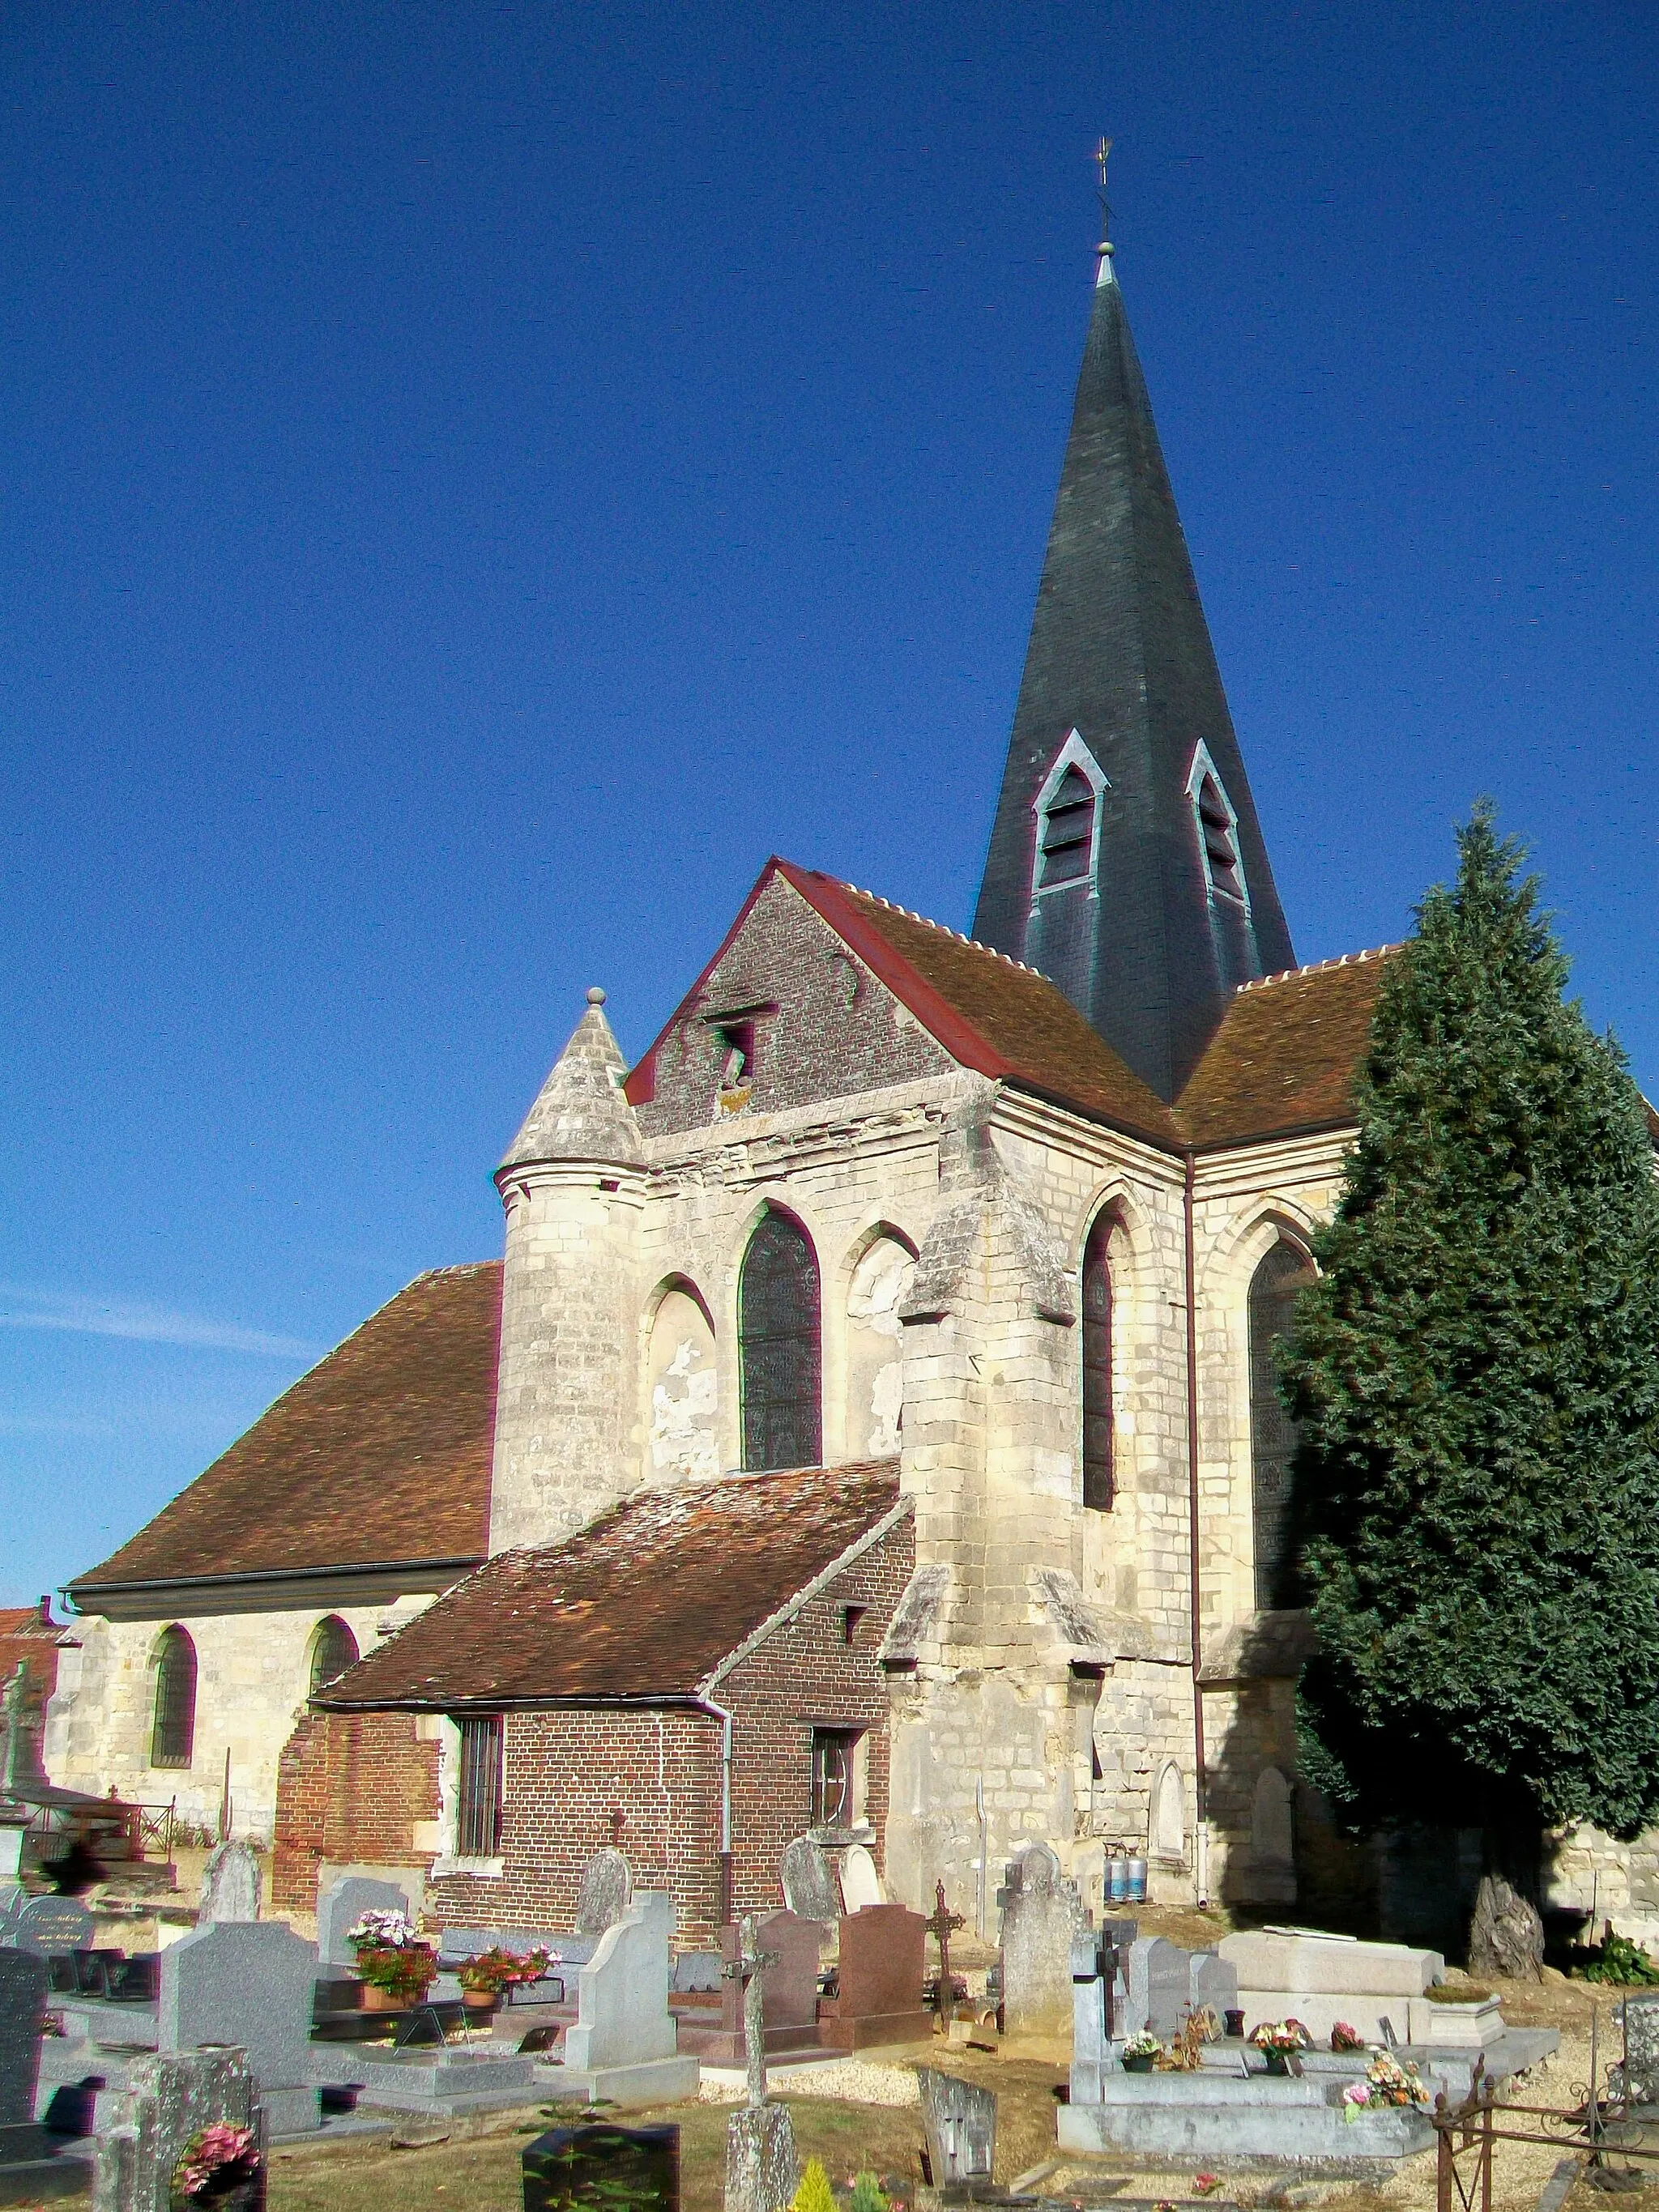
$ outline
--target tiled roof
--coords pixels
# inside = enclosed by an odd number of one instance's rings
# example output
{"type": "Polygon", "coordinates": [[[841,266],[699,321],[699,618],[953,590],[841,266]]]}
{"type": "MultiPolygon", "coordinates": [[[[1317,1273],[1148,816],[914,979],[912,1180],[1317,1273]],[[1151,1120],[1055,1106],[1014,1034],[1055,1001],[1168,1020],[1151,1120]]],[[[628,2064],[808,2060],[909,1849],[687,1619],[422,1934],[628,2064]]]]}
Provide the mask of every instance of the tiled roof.
{"type": "Polygon", "coordinates": [[[1211,1148],[1344,1125],[1354,1118],[1352,1086],[1367,1050],[1371,1018],[1390,946],[1247,984],[1236,993],[1212,1040],[1176,1103],[1177,1118],[1194,1146],[1211,1148]]]}
{"type": "Polygon", "coordinates": [[[899,1504],[896,1461],[740,1477],[635,1495],[558,1547],[503,1553],[456,1587],[371,1653],[315,1702],[332,1708],[397,1707],[436,1710],[593,1698],[653,1700],[692,1696],[721,1660],[899,1504]]]}
{"type": "Polygon", "coordinates": [[[501,1279],[501,1263],[487,1262],[429,1272],[416,1279],[283,1394],[242,1437],[117,1553],[70,1587],[82,1605],[95,1610],[100,1588],[228,1575],[279,1575],[308,1568],[476,1560],[486,1552],[501,1279]]]}

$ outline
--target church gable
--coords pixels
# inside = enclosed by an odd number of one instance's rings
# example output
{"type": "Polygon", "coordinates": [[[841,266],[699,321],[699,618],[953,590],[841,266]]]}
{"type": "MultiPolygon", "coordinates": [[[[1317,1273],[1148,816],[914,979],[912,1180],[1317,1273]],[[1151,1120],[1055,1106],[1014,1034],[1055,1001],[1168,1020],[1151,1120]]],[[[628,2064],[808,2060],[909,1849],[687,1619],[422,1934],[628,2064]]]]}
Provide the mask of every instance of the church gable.
{"type": "Polygon", "coordinates": [[[697,1128],[743,1114],[771,1113],[951,1073],[957,1063],[804,896],[783,863],[770,862],[721,947],[629,1079],[626,1091],[647,1137],[697,1128]]]}

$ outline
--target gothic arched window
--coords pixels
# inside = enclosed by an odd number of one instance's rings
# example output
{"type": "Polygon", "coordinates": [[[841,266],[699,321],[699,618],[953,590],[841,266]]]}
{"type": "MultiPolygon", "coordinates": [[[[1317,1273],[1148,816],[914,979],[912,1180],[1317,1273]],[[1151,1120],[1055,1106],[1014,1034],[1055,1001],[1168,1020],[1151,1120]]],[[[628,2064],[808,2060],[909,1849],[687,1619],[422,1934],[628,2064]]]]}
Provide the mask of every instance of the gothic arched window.
{"type": "Polygon", "coordinates": [[[197,1658],[194,1644],[186,1630],[175,1625],[164,1632],[157,1649],[150,1765],[163,1768],[188,1768],[192,1761],[197,1678],[197,1658]]]}
{"type": "Polygon", "coordinates": [[[1103,1212],[1093,1224],[1085,1250],[1081,1300],[1082,1437],[1083,1503],[1086,1508],[1107,1510],[1114,1503],[1114,1390],[1112,1351],[1113,1304],[1109,1248],[1114,1218],[1103,1212]]]}
{"type": "Polygon", "coordinates": [[[312,1639],[308,1693],[313,1696],[343,1674],[359,1659],[359,1648],[350,1627],[337,1616],[329,1616],[319,1623],[312,1639]]]}
{"type": "Polygon", "coordinates": [[[821,1300],[818,1267],[810,1242],[799,1224],[783,1213],[768,1211],[751,1237],[739,1278],[738,1315],[743,1467],[751,1472],[821,1464],[821,1300]]]}
{"type": "Polygon", "coordinates": [[[1285,1408],[1279,1393],[1274,1346],[1293,1322],[1297,1293],[1314,1277],[1310,1263],[1304,1253],[1282,1237],[1261,1261],[1253,1276],[1249,1296],[1249,1320],[1253,1528],[1256,1607],[1267,1610],[1275,1602],[1287,1535],[1286,1520],[1292,1464],[1298,1441],[1298,1427],[1285,1408]]]}
{"type": "Polygon", "coordinates": [[[1249,905],[1238,836],[1237,818],[1205,747],[1200,744],[1195,754],[1188,785],[1207,886],[1212,895],[1218,893],[1243,905],[1249,905]]]}

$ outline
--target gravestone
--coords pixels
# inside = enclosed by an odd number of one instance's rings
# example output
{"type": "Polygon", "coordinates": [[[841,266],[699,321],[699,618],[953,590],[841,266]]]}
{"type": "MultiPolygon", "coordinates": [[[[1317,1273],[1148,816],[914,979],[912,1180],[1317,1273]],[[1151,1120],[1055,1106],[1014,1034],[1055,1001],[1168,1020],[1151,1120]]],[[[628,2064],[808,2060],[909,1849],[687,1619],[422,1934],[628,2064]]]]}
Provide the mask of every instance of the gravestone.
{"type": "Polygon", "coordinates": [[[1474,1977],[1497,1976],[1534,1981],[1540,1980],[1544,1951],[1543,1923],[1538,1908],[1499,1876],[1487,1875],[1480,1881],[1470,1923],[1468,1949],[1468,1971],[1474,1977]]]}
{"type": "Polygon", "coordinates": [[[925,1977],[926,1918],[894,1902],[869,1906],[840,1921],[839,1990],[821,2022],[822,2039],[835,2048],[848,2050],[932,2039],[934,2016],[921,2003],[925,1977]]]}
{"type": "Polygon", "coordinates": [[[15,1948],[0,1951],[0,2127],[27,2126],[33,2119],[46,2001],[47,1971],[43,1959],[15,1948]]]}
{"type": "Polygon", "coordinates": [[[0,1881],[0,1945],[13,1941],[12,1926],[16,1916],[28,1899],[29,1893],[18,1881],[0,1881]]]}
{"type": "Polygon", "coordinates": [[[840,1875],[842,1899],[848,1915],[883,1902],[881,1884],[873,1857],[865,1846],[854,1844],[843,1855],[840,1875]]]}
{"type": "Polygon", "coordinates": [[[1621,2068],[1614,2069],[1620,2075],[1623,2095],[1632,2104],[1646,2106],[1659,2106],[1659,1995],[1624,1999],[1622,2006],[1626,2056],[1621,2068]]]}
{"type": "Polygon", "coordinates": [[[27,1817],[21,1812],[11,1815],[3,1808],[0,1808],[0,1889],[14,1884],[20,1869],[23,1839],[27,1826],[27,1817]]]}
{"type": "Polygon", "coordinates": [[[1215,2012],[1218,2021],[1227,2010],[1239,2007],[1237,1971],[1212,1950],[1189,1954],[1189,2002],[1194,2013],[1206,2008],[1215,2012]]]}
{"type": "MultiPolygon", "coordinates": [[[[761,1979],[765,2055],[769,2057],[818,2048],[817,2014],[820,1924],[785,1910],[758,1917],[757,1943],[772,1959],[761,1979]]],[[[690,2045],[703,2059],[718,2063],[741,2063],[745,2054],[742,1981],[727,1974],[721,1978],[721,2014],[720,2032],[690,2045]]],[[[742,1956],[742,1933],[738,1927],[729,1925],[721,1931],[721,1957],[728,1966],[742,1956]]]]}
{"type": "Polygon", "coordinates": [[[250,2129],[263,2152],[263,2118],[252,2076],[240,2050],[157,2053],[131,2061],[121,2119],[98,2139],[93,2212],[169,2212],[173,2176],[181,2154],[198,2130],[215,2123],[250,2129]]]}
{"type": "Polygon", "coordinates": [[[319,2124],[318,2089],[311,2085],[309,2056],[313,1996],[318,1971],[318,1947],[296,1936],[282,1923],[217,1923],[184,1936],[161,1954],[157,2024],[159,2051],[188,2051],[204,2045],[234,2045],[244,2051],[272,2133],[285,2136],[313,2130],[319,2124]]]}
{"type": "Polygon", "coordinates": [[[1080,2105],[1102,2102],[1105,2074],[1116,2069],[1117,2056],[1111,2045],[1124,2035],[1127,2001],[1127,1959],[1139,1932],[1135,1922],[1108,1920],[1099,1931],[1087,1926],[1074,1932],[1072,1943],[1073,2021],[1071,2099],[1080,2105]]]}
{"type": "Polygon", "coordinates": [[[648,2209],[648,2212],[678,2212],[679,2199],[679,2128],[671,2124],[634,2130],[602,2123],[578,2128],[550,2130],[526,2146],[521,2156],[523,2212],[575,2212],[575,2208],[593,2207],[595,2212],[616,2212],[618,2207],[648,2209]]]}
{"type": "Polygon", "coordinates": [[[198,1925],[258,1922],[262,1902],[263,1877],[257,1856],[246,1842],[228,1841],[216,1846],[206,1861],[201,1885],[198,1925]]]}
{"type": "Polygon", "coordinates": [[[1180,2031],[1191,2004],[1191,1954],[1164,1938],[1139,1938],[1130,1946],[1126,1974],[1127,1990],[1124,2028],[1126,2037],[1147,2031],[1167,2041],[1180,2031]]]}
{"type": "Polygon", "coordinates": [[[579,1934],[599,1936],[622,1920],[632,1900],[631,1869],[623,1853],[612,1846],[598,1850],[584,1869],[574,1913],[574,1931],[579,1934]]]}
{"type": "Polygon", "coordinates": [[[669,2008],[670,1947],[675,1920],[673,1899],[665,1893],[637,1892],[621,1919],[605,1933],[577,1978],[578,2020],[567,2032],[562,2051],[567,2094],[576,2089],[614,2101],[670,2101],[683,2094],[696,2094],[699,2062],[678,2056],[677,2024],[669,2008]]]}
{"type": "Polygon", "coordinates": [[[917,2069],[917,2081],[934,2188],[988,2184],[992,2178],[995,2142],[997,2099],[992,2092],[928,2068],[917,2069]]]}
{"type": "Polygon", "coordinates": [[[410,1900],[406,1892],[392,1883],[371,1877],[348,1875],[337,1880],[321,1896],[318,1907],[319,1954],[324,1966],[354,1966],[355,1953],[345,1939],[347,1932],[366,1911],[398,1911],[410,1918],[410,1900]]]}
{"type": "Polygon", "coordinates": [[[799,2167],[792,2121],[787,2109],[767,2100],[764,2016],[768,1977],[781,1963],[781,1954],[763,1945],[758,1916],[750,1913],[732,1931],[738,1941],[721,1971],[724,1982],[739,1993],[746,2076],[746,2105],[728,2120],[724,2198],[725,2212],[769,2212],[788,2203],[796,2190],[799,2167]]]}
{"type": "Polygon", "coordinates": [[[1058,1858],[1046,1844],[1028,1845],[1009,1866],[998,1899],[1003,1911],[1000,1939],[1004,2027],[1008,2033],[1064,2037],[1070,2027],[1073,2009],[1071,1954],[1072,1937],[1082,1923],[1082,1908],[1075,1886],[1062,1877],[1058,1858]]]}
{"type": "Polygon", "coordinates": [[[94,1916],[76,1898],[42,1894],[31,1899],[16,1914],[9,1939],[18,1948],[46,1957],[90,1948],[94,1931],[94,1916]]]}
{"type": "Polygon", "coordinates": [[[822,1847],[812,1838],[801,1835],[785,1846],[781,1860],[781,1884],[789,1911],[804,1918],[821,1922],[834,1922],[841,1917],[842,1905],[832,1869],[822,1847]]]}

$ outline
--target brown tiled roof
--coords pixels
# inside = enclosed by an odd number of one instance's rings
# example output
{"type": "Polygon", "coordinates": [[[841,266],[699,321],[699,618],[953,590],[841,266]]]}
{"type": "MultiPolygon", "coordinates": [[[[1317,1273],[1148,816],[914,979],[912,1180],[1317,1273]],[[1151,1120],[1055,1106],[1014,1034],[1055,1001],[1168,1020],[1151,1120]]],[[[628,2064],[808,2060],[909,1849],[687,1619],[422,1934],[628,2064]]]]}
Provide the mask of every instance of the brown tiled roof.
{"type": "Polygon", "coordinates": [[[420,1561],[472,1561],[486,1553],[501,1278],[500,1261],[432,1271],[416,1279],[283,1394],[239,1441],[112,1556],[70,1587],[81,1603],[94,1608],[101,1586],[420,1561]]]}
{"type": "Polygon", "coordinates": [[[724,1479],[711,1484],[648,1492],[629,1499],[558,1547],[504,1553],[441,1597],[314,1701],[330,1707],[434,1709],[596,1699],[658,1700],[692,1696],[721,1660],[899,1504],[896,1461],[724,1479]]]}
{"type": "Polygon", "coordinates": [[[1213,1039],[1176,1103],[1176,1115],[1194,1146],[1214,1147],[1342,1125],[1353,1120],[1352,1084],[1367,1051],[1370,1023],[1387,957],[1395,947],[1386,947],[1246,985],[1236,994],[1213,1039]]]}

